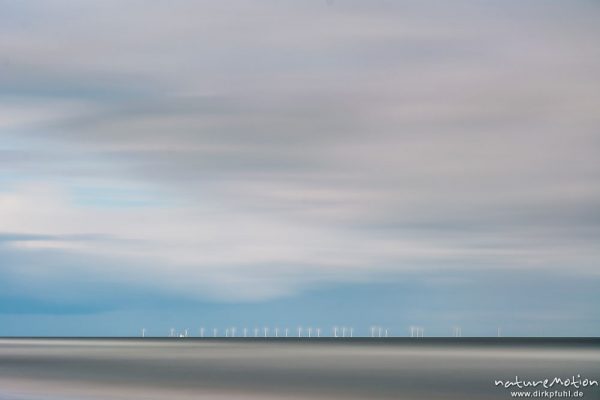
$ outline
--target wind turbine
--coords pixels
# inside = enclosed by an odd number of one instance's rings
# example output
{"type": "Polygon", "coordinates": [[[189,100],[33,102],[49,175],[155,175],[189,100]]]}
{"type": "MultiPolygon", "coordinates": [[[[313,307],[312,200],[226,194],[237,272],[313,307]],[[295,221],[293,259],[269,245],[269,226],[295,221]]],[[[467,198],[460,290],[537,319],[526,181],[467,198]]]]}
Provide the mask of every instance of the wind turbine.
{"type": "Polygon", "coordinates": [[[176,329],[172,328],[170,330],[170,335],[168,336],[173,337],[175,336],[175,330],[176,329]]]}
{"type": "Polygon", "coordinates": [[[462,336],[462,332],[461,327],[455,327],[454,330],[454,336],[456,337],[460,337],[462,336]]]}
{"type": "Polygon", "coordinates": [[[350,331],[350,336],[352,339],[353,335],[353,329],[351,326],[350,331]]]}
{"type": "Polygon", "coordinates": [[[218,331],[217,327],[216,329],[215,327],[213,330],[213,337],[217,337],[218,331]]]}
{"type": "Polygon", "coordinates": [[[268,327],[264,327],[264,337],[266,338],[268,336],[268,332],[269,328],[268,327]]]}
{"type": "Polygon", "coordinates": [[[424,332],[424,328],[416,326],[411,326],[410,329],[411,333],[411,337],[423,337],[424,332]]]}
{"type": "Polygon", "coordinates": [[[258,337],[259,333],[259,328],[256,328],[255,326],[254,331],[254,337],[258,337]]]}
{"type": "MultiPolygon", "coordinates": [[[[370,331],[371,329],[371,337],[374,338],[375,336],[375,331],[376,327],[375,326],[371,326],[370,331]]],[[[412,330],[412,327],[411,328],[412,330]]]]}
{"type": "Polygon", "coordinates": [[[501,337],[501,329],[499,326],[497,329],[497,337],[501,337]]]}
{"type": "Polygon", "coordinates": [[[317,333],[317,337],[320,337],[321,332],[321,328],[316,328],[317,333]]]}
{"type": "Polygon", "coordinates": [[[338,330],[337,326],[334,326],[333,329],[334,333],[334,337],[337,338],[338,336],[338,330]]]}
{"type": "Polygon", "coordinates": [[[308,327],[308,337],[311,338],[312,331],[312,327],[308,327]]]}
{"type": "Polygon", "coordinates": [[[277,327],[275,327],[275,337],[279,337],[279,328],[277,327]]]}
{"type": "Polygon", "coordinates": [[[289,331],[289,330],[286,326],[285,331],[285,337],[288,337],[289,331]]]}
{"type": "Polygon", "coordinates": [[[246,339],[247,335],[247,329],[245,326],[243,329],[243,335],[246,339]]]}
{"type": "Polygon", "coordinates": [[[144,328],[142,328],[142,338],[144,338],[145,337],[145,333],[146,329],[144,328]]]}
{"type": "Polygon", "coordinates": [[[203,338],[204,338],[204,334],[205,330],[204,327],[201,327],[200,330],[200,337],[203,338]]]}
{"type": "Polygon", "coordinates": [[[298,337],[301,337],[302,335],[302,328],[300,325],[298,328],[298,337]]]}

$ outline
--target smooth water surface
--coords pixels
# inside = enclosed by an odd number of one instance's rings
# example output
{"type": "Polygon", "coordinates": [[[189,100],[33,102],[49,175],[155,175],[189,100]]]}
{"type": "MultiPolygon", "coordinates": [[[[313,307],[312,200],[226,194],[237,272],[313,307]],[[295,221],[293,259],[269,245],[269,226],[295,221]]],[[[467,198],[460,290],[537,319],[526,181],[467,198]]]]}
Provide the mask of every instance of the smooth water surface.
{"type": "MultiPolygon", "coordinates": [[[[512,390],[494,386],[494,380],[521,378],[537,380],[546,378],[580,376],[584,378],[600,380],[600,339],[477,339],[471,338],[449,339],[273,339],[19,339],[0,339],[0,399],[22,400],[45,399],[338,399],[510,399],[512,390]]],[[[587,399],[600,398],[598,386],[582,389],[587,399]]]]}

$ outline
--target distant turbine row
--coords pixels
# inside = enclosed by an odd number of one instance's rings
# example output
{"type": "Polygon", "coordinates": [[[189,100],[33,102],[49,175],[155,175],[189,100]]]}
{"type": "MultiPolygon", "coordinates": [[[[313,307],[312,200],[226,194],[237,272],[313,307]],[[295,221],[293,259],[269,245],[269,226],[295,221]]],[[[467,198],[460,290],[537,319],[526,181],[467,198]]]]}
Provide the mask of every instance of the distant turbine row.
{"type": "MultiPolygon", "coordinates": [[[[239,337],[248,338],[252,337],[256,338],[263,337],[295,337],[318,338],[326,336],[320,327],[308,327],[304,328],[300,326],[296,329],[284,328],[273,328],[267,327],[250,329],[245,327],[238,331],[236,327],[230,327],[223,330],[216,328],[209,330],[202,327],[199,330],[199,337],[225,337],[230,338],[239,337]]],[[[333,326],[328,337],[341,338],[350,338],[355,337],[353,327],[337,326],[333,326]]],[[[371,326],[369,330],[371,338],[383,338],[392,337],[391,331],[387,328],[380,326],[371,326]]],[[[413,338],[420,338],[424,337],[424,328],[419,326],[409,326],[409,335],[413,338]]],[[[189,328],[178,332],[175,328],[171,328],[168,333],[168,337],[179,337],[181,338],[190,337],[189,328]]],[[[462,328],[457,326],[452,329],[453,337],[462,337],[462,328]]],[[[146,328],[141,328],[141,336],[146,338],[146,328]]],[[[501,337],[501,330],[498,326],[497,331],[497,336],[501,337]]]]}
{"type": "MultiPolygon", "coordinates": [[[[311,327],[304,328],[299,326],[296,331],[289,328],[280,328],[276,327],[271,329],[270,327],[256,328],[252,330],[248,328],[243,328],[240,333],[236,327],[230,327],[220,331],[218,328],[213,328],[211,333],[203,327],[199,329],[199,337],[277,337],[322,337],[322,330],[319,326],[315,328],[311,327]]],[[[354,328],[340,327],[333,327],[331,332],[331,337],[353,337],[354,328]]],[[[171,328],[169,332],[169,337],[189,337],[188,328],[181,332],[176,332],[175,328],[171,328]]],[[[142,331],[142,336],[145,336],[145,327],[142,331]]]]}

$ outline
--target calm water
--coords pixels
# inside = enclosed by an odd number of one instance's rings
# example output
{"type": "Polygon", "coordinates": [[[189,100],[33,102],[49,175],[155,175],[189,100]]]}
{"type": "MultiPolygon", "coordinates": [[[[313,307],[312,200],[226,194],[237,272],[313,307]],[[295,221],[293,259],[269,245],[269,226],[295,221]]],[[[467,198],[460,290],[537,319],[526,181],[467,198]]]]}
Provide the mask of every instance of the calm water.
{"type": "MultiPolygon", "coordinates": [[[[431,339],[404,339],[314,339],[308,340],[268,339],[0,339],[0,399],[217,399],[510,399],[510,390],[494,387],[494,380],[521,378],[535,380],[558,377],[564,378],[579,374],[584,378],[600,380],[600,339],[547,340],[539,339],[431,339]]],[[[599,387],[582,389],[586,399],[600,399],[599,387]]]]}

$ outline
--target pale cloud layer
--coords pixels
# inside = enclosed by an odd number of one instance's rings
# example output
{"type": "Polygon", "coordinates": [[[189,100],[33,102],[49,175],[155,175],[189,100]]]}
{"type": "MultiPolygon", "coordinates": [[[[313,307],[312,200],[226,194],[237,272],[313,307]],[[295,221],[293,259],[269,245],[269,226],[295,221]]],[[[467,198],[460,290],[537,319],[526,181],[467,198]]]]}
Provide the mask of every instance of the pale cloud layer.
{"type": "Polygon", "coordinates": [[[27,254],[38,261],[25,265],[7,262],[1,268],[16,284],[46,279],[44,267],[66,282],[72,274],[109,277],[113,281],[191,296],[249,300],[275,298],[323,284],[393,279],[408,271],[491,269],[559,271],[598,275],[600,223],[600,96],[599,5],[588,1],[421,2],[355,1],[315,2],[32,2],[0,1],[0,235],[0,254],[27,254]],[[63,267],[52,258],[78,260],[63,267]]]}

